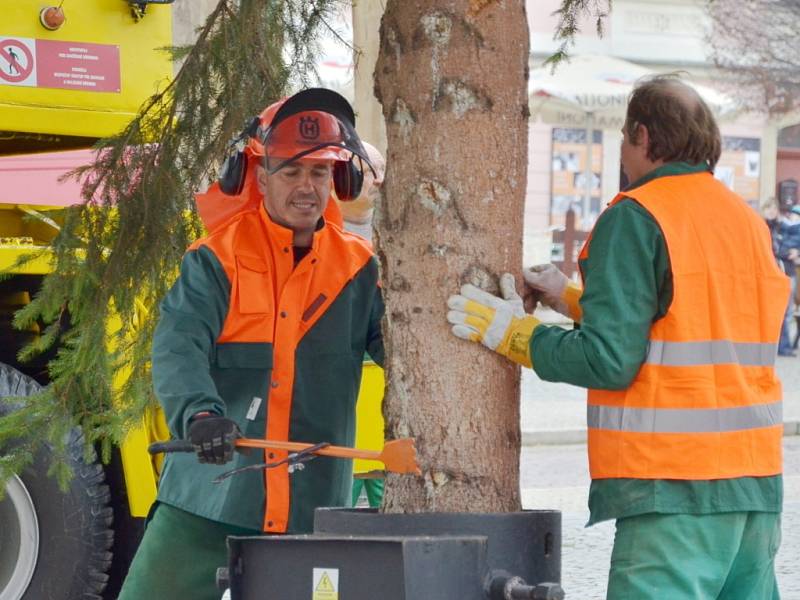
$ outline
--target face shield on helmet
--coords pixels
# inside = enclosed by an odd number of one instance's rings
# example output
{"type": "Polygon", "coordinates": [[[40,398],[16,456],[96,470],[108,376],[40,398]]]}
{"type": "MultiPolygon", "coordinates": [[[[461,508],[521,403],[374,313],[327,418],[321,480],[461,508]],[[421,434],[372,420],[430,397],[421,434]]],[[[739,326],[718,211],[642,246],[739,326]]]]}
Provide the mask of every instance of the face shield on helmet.
{"type": "Polygon", "coordinates": [[[273,104],[263,111],[259,117],[259,128],[247,145],[247,152],[254,156],[265,157],[265,167],[269,173],[273,174],[290,163],[304,158],[323,159],[348,163],[354,156],[359,156],[362,166],[367,165],[374,174],[374,169],[367,153],[355,131],[353,111],[346,99],[335,92],[320,88],[310,88],[273,104]]]}
{"type": "Polygon", "coordinates": [[[261,134],[255,154],[266,158],[265,163],[269,172],[273,173],[289,163],[303,158],[348,161],[353,153],[345,149],[345,137],[342,133],[343,125],[332,115],[319,111],[305,111],[287,117],[275,125],[260,132],[261,134]]]}

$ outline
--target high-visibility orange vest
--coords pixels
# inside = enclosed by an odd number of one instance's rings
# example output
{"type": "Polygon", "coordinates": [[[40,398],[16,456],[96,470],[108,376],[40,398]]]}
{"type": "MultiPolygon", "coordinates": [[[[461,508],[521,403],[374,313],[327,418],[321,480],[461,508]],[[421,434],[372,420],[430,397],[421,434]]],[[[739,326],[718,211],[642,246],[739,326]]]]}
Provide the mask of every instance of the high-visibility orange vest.
{"type": "MultiPolygon", "coordinates": [[[[666,315],[652,324],[647,356],[631,385],[623,391],[590,390],[588,396],[588,441],[591,478],[620,478],[702,480],[781,474],[782,390],[774,366],[781,324],[789,296],[789,283],[772,256],[769,233],[763,220],[739,197],[706,172],[657,178],[617,196],[611,205],[627,197],[634,200],[648,210],[663,231],[673,279],[673,298],[666,315]]],[[[589,239],[580,254],[585,259],[591,250],[589,239]]]]}

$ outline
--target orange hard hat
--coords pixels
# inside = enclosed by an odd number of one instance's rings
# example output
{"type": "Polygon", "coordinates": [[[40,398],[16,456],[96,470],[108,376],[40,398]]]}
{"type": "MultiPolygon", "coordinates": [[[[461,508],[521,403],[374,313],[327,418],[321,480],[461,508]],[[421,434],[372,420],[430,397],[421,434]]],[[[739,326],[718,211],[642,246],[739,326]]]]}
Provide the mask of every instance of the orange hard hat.
{"type": "Polygon", "coordinates": [[[230,153],[221,166],[218,179],[221,191],[228,196],[241,194],[248,178],[248,164],[262,162],[269,175],[296,161],[307,158],[337,161],[333,170],[334,187],[339,198],[345,200],[356,198],[362,185],[364,168],[368,168],[377,175],[368,155],[355,130],[355,115],[349,102],[337,92],[322,88],[308,88],[270,105],[257,117],[253,117],[228,149],[230,153]],[[358,156],[358,166],[353,162],[358,156]]]}
{"type": "Polygon", "coordinates": [[[294,157],[324,159],[339,161],[348,161],[353,153],[342,147],[346,140],[341,123],[333,114],[320,111],[304,111],[288,115],[273,125],[274,116],[289,98],[284,98],[263,110],[259,116],[259,134],[250,138],[247,147],[248,153],[253,156],[266,156],[287,159],[294,157]]]}

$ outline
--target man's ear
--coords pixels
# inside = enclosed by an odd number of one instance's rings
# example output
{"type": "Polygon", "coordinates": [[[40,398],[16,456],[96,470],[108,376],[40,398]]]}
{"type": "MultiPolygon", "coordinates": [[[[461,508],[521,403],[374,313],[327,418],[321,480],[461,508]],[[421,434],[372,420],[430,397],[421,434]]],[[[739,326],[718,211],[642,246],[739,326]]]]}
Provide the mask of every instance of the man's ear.
{"type": "Polygon", "coordinates": [[[640,124],[638,126],[638,141],[637,146],[640,147],[643,154],[646,159],[652,161],[653,159],[650,152],[650,136],[648,128],[644,125],[640,124]]]}
{"type": "Polygon", "coordinates": [[[642,146],[646,149],[649,145],[649,132],[646,126],[637,122],[636,127],[636,146],[642,146]]]}
{"type": "Polygon", "coordinates": [[[267,175],[266,171],[262,165],[258,164],[256,167],[256,179],[257,185],[259,190],[262,195],[266,195],[267,185],[267,175]]]}
{"type": "Polygon", "coordinates": [[[650,148],[650,132],[647,128],[647,125],[643,125],[639,124],[639,143],[646,148],[650,148]]]}

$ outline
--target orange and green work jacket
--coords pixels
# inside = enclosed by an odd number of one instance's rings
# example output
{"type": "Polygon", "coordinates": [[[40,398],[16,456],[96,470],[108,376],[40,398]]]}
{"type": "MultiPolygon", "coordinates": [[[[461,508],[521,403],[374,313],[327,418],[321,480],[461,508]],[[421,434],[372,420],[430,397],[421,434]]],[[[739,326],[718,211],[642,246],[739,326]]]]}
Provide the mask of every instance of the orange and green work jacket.
{"type": "MultiPolygon", "coordinates": [[[[292,231],[274,223],[261,205],[239,214],[190,247],[183,259],[180,276],[163,302],[153,345],[153,384],[174,438],[185,438],[190,418],[198,412],[209,411],[235,419],[245,437],[353,446],[355,409],[365,351],[379,363],[384,359],[380,325],[383,310],[376,260],[366,242],[321,219],[310,249],[295,266],[292,231]]],[[[311,531],[315,507],[349,505],[352,482],[352,462],[322,456],[306,463],[306,468],[289,473],[287,466],[241,473],[215,484],[211,481],[225,471],[251,464],[281,461],[288,453],[278,450],[256,451],[235,454],[234,461],[222,466],[198,464],[195,454],[167,455],[159,488],[158,500],[211,520],[270,533],[311,531]]]]}
{"type": "Polygon", "coordinates": [[[782,496],[781,461],[781,388],[773,368],[788,283],[773,261],[767,229],[757,214],[702,167],[675,163],[657,169],[617,197],[599,219],[579,259],[585,284],[581,302],[583,317],[578,329],[568,331],[542,326],[536,328],[531,345],[533,364],[540,377],[590,387],[588,413],[590,467],[593,481],[590,496],[591,522],[652,512],[701,514],[747,510],[780,511],[782,496]]]}

